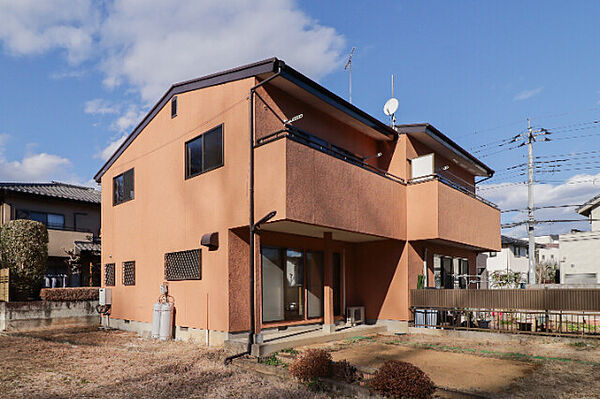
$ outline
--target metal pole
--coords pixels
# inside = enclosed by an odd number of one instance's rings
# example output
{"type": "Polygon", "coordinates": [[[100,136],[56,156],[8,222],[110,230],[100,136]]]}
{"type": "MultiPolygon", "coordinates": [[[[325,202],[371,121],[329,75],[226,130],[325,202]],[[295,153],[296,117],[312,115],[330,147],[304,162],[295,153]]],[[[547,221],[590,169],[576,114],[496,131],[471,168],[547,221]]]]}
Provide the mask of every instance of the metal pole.
{"type": "Polygon", "coordinates": [[[352,66],[350,61],[349,68],[349,103],[352,104],[352,80],[351,76],[352,72],[352,66]]]}
{"type": "Polygon", "coordinates": [[[530,119],[528,117],[528,138],[527,142],[528,146],[528,227],[529,249],[529,265],[528,282],[530,285],[536,283],[536,276],[535,269],[536,265],[535,258],[535,235],[534,226],[535,222],[534,213],[534,176],[533,153],[533,145],[534,137],[530,119]]]}

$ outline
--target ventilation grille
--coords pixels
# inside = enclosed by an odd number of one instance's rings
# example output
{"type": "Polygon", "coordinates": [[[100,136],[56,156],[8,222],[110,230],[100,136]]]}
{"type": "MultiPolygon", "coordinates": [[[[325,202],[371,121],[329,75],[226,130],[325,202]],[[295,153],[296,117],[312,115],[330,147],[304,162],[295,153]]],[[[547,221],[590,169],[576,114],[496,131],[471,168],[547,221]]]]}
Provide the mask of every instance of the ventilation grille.
{"type": "Polygon", "coordinates": [[[165,254],[165,269],[164,273],[166,281],[173,280],[196,280],[201,279],[201,252],[199,248],[194,250],[190,250],[168,253],[165,254]]]}
{"type": "Polygon", "coordinates": [[[115,286],[115,266],[114,262],[109,264],[105,264],[105,286],[115,286]]]}
{"type": "Polygon", "coordinates": [[[130,285],[135,285],[135,261],[129,261],[123,263],[123,285],[127,285],[132,286],[130,285]]]}

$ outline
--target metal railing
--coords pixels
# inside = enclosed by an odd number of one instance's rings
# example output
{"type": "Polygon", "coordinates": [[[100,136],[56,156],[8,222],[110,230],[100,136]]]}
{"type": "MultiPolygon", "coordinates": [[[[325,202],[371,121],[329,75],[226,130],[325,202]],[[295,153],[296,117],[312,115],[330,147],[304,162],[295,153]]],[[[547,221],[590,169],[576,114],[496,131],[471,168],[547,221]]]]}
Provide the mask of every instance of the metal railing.
{"type": "Polygon", "coordinates": [[[365,158],[355,154],[340,147],[332,144],[300,129],[289,127],[275,132],[257,140],[256,148],[280,139],[286,138],[314,149],[364,169],[402,184],[406,184],[406,181],[402,178],[394,175],[365,162],[365,158]]]}
{"type": "Polygon", "coordinates": [[[408,184],[418,184],[433,180],[437,180],[446,185],[459,191],[492,207],[499,210],[500,208],[494,203],[480,196],[471,190],[439,174],[435,173],[433,174],[409,180],[408,184]]]}

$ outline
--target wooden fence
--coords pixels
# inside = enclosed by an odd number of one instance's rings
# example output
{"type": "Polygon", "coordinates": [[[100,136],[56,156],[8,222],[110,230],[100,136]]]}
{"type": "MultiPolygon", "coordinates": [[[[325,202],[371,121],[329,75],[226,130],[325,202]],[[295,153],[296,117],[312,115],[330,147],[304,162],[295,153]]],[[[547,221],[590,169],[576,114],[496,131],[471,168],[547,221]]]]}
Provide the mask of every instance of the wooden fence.
{"type": "Polygon", "coordinates": [[[0,301],[3,301],[8,302],[9,300],[9,269],[7,268],[3,268],[5,269],[0,269],[0,301]]]}
{"type": "Polygon", "coordinates": [[[410,290],[410,303],[413,308],[474,309],[497,309],[530,310],[566,311],[587,312],[600,312],[600,289],[506,289],[484,290],[440,289],[427,289],[423,290],[410,290]]]}

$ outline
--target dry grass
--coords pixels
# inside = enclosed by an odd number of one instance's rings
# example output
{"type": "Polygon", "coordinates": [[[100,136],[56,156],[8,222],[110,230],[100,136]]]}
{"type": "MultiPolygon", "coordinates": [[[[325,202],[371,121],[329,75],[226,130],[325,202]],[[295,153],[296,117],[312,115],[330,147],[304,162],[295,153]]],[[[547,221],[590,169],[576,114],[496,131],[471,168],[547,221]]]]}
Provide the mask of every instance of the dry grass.
{"type": "Polygon", "coordinates": [[[328,396],[311,392],[304,385],[274,377],[270,378],[223,365],[224,352],[217,350],[209,350],[195,344],[179,342],[160,342],[139,338],[132,333],[76,329],[14,335],[0,334],[0,362],[3,371],[0,375],[0,398],[70,398],[74,397],[97,398],[299,398],[324,398],[328,396]]]}

